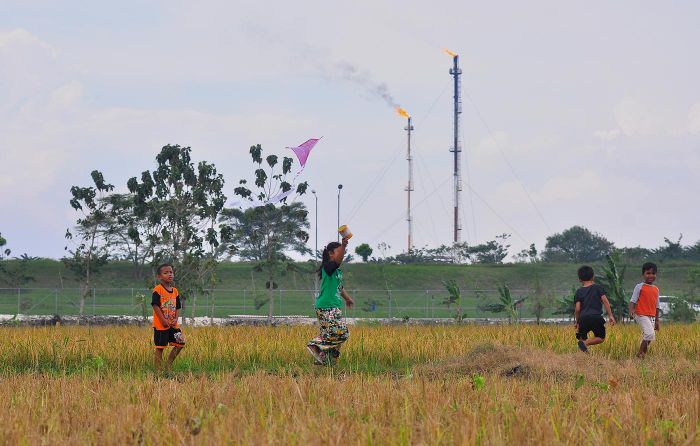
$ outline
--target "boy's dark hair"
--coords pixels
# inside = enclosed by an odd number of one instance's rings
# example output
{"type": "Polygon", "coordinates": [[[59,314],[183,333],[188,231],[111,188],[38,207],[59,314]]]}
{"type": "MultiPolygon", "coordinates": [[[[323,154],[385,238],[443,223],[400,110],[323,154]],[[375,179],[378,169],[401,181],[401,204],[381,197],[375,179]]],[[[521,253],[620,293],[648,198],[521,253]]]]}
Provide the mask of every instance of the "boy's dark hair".
{"type": "Polygon", "coordinates": [[[337,242],[331,242],[323,249],[321,264],[317,271],[319,279],[323,276],[321,271],[325,264],[327,264],[330,260],[329,253],[335,249],[341,246],[341,244],[337,242]]]}
{"type": "Polygon", "coordinates": [[[651,262],[647,262],[642,265],[642,273],[643,275],[646,271],[651,270],[655,273],[657,273],[657,266],[655,263],[651,262]]]}
{"type": "Polygon", "coordinates": [[[156,270],[156,275],[160,275],[161,273],[162,268],[167,267],[169,267],[173,268],[173,265],[169,263],[163,263],[158,266],[156,270]]]}
{"type": "Polygon", "coordinates": [[[592,267],[586,265],[582,266],[578,269],[578,276],[579,280],[584,281],[589,281],[593,279],[594,275],[594,271],[592,267]]]}

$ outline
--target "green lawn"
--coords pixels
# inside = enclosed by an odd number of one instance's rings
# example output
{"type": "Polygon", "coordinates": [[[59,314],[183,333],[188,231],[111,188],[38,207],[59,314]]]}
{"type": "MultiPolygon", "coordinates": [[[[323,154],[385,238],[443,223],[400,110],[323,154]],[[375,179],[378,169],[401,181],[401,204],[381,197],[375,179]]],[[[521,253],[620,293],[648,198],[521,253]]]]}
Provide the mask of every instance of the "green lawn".
{"type": "MultiPolygon", "coordinates": [[[[454,265],[390,265],[359,263],[350,263],[343,266],[347,286],[357,301],[356,309],[347,312],[349,316],[366,317],[451,317],[455,311],[442,304],[446,294],[442,280],[455,279],[462,289],[462,306],[468,317],[489,316],[476,309],[480,303],[497,301],[498,297],[497,287],[507,283],[516,296],[526,295],[533,296],[538,288],[541,296],[549,299],[549,315],[556,304],[551,303],[577,285],[576,272],[578,265],[568,264],[454,265]]],[[[0,289],[0,314],[15,314],[19,311],[24,314],[78,314],[78,284],[59,261],[42,259],[30,262],[29,273],[35,280],[22,287],[19,297],[16,289],[0,289]]],[[[251,263],[222,263],[217,273],[219,284],[214,292],[195,297],[189,296],[187,314],[195,307],[195,315],[220,317],[235,314],[267,314],[267,305],[256,309],[256,302],[266,298],[263,274],[253,273],[251,263]]],[[[140,294],[146,295],[145,313],[150,314],[150,284],[135,278],[130,263],[116,262],[106,266],[94,281],[95,293],[90,295],[85,304],[85,314],[119,314],[142,315],[144,311],[140,294]]],[[[312,273],[292,272],[278,278],[279,289],[274,292],[274,314],[279,315],[312,315],[314,279],[312,273]]],[[[693,292],[692,285],[688,280],[690,268],[699,265],[686,262],[660,263],[658,284],[664,295],[688,296],[693,292]]],[[[631,290],[639,279],[637,265],[630,265],[625,276],[626,289],[631,290]]],[[[527,301],[522,310],[523,317],[533,316],[527,301]]],[[[311,272],[312,267],[309,263],[300,266],[311,272]]]]}

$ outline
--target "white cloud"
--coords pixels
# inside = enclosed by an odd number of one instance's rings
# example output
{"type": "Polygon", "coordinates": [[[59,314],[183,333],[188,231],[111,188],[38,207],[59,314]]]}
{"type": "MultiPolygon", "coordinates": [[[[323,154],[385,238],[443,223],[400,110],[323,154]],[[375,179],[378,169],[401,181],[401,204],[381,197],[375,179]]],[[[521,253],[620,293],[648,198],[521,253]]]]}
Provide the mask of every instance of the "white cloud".
{"type": "Polygon", "coordinates": [[[59,52],[56,48],[24,29],[19,28],[7,31],[0,31],[0,51],[5,52],[11,52],[19,50],[25,50],[28,48],[40,48],[48,52],[51,56],[55,57],[58,56],[59,52]]]}
{"type": "Polygon", "coordinates": [[[615,107],[613,112],[616,127],[610,129],[594,131],[594,135],[603,140],[612,140],[622,137],[645,137],[678,136],[699,131],[700,127],[700,104],[693,105],[688,113],[684,115],[683,108],[677,105],[670,105],[661,101],[643,100],[633,97],[622,99],[615,107]]]}
{"type": "Polygon", "coordinates": [[[70,108],[78,104],[84,98],[84,89],[80,82],[76,81],[72,81],[51,92],[48,108],[53,111],[56,111],[70,108]]]}
{"type": "Polygon", "coordinates": [[[688,131],[692,134],[700,134],[700,103],[695,103],[690,109],[688,114],[689,122],[688,131]]]}

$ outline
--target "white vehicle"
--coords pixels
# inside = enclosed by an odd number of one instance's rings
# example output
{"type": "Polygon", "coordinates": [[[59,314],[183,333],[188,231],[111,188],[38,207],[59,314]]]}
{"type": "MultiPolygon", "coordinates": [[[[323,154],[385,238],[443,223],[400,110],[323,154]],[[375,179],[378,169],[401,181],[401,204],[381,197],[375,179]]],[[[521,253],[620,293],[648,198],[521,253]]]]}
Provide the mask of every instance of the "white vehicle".
{"type": "Polygon", "coordinates": [[[691,303],[684,299],[680,298],[676,296],[659,296],[659,307],[660,317],[664,317],[664,316],[669,314],[671,310],[671,303],[681,301],[686,302],[696,313],[700,313],[700,304],[691,303]]]}

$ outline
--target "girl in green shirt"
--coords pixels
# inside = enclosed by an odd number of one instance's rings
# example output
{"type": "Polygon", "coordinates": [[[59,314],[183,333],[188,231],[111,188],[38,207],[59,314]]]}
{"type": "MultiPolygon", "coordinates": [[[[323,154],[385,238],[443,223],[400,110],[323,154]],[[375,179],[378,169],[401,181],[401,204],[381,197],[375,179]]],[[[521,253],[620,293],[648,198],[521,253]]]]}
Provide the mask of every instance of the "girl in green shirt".
{"type": "Polygon", "coordinates": [[[316,314],[320,324],[320,335],[312,339],[307,345],[307,349],[313,356],[317,364],[332,364],[336,362],[340,354],[340,347],[349,337],[348,327],[343,323],[341,308],[344,302],[351,309],[355,301],[348,295],[343,286],[343,276],[340,267],[344,257],[348,241],[344,238],[342,243],[332,242],[325,247],[322,257],[322,263],[318,271],[321,282],[315,306],[316,314]]]}

